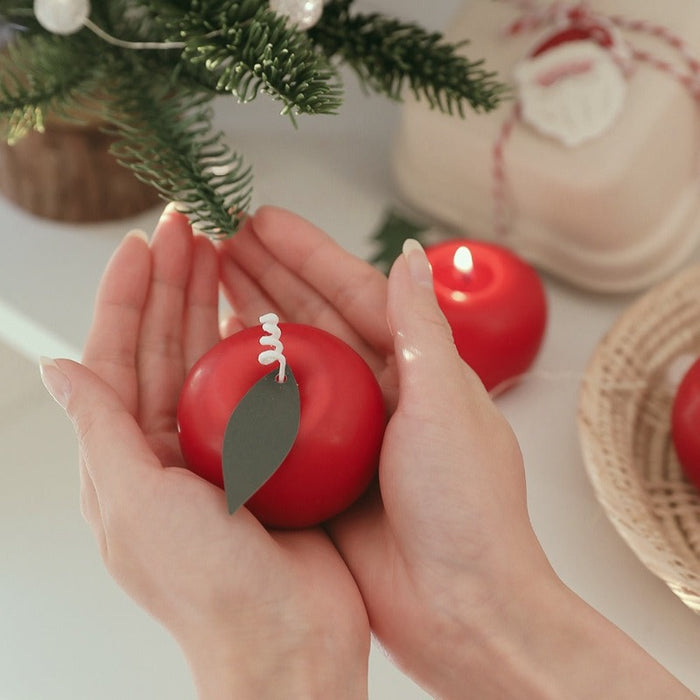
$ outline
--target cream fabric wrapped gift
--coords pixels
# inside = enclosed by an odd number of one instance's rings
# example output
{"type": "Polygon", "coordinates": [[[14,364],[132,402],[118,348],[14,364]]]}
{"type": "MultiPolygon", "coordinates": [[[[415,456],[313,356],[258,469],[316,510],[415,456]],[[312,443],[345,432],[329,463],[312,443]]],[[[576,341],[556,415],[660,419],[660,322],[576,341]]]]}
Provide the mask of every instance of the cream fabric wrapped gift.
{"type": "Polygon", "coordinates": [[[393,168],[400,194],[417,210],[440,223],[472,237],[500,240],[540,267],[582,287],[600,291],[631,291],[648,286],[681,265],[695,248],[700,232],[700,105],[693,91],[698,69],[689,56],[700,46],[700,3],[695,0],[607,0],[587,3],[585,16],[553,12],[550,2],[538,3],[535,12],[523,15],[516,1],[469,0],[445,33],[449,41],[469,39],[465,51],[471,59],[485,58],[485,66],[514,87],[513,98],[486,115],[469,112],[464,119],[444,115],[420,102],[409,102],[404,107],[393,154],[393,168]],[[584,27],[583,38],[571,29],[584,27]],[[512,26],[520,18],[526,18],[521,26],[512,26]]]}

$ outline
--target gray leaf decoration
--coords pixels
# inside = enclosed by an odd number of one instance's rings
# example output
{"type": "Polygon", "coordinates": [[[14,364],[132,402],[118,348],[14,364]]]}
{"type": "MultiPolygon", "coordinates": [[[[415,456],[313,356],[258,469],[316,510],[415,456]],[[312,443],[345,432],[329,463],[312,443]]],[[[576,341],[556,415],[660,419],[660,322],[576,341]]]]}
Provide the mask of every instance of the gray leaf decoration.
{"type": "Polygon", "coordinates": [[[287,366],[285,382],[277,382],[277,370],[272,371],[254,384],[237,405],[230,417],[224,435],[222,454],[223,478],[229,513],[233,513],[242,505],[274,474],[286,457],[295,441],[298,433],[300,417],[300,402],[298,386],[291,370],[287,366]]]}

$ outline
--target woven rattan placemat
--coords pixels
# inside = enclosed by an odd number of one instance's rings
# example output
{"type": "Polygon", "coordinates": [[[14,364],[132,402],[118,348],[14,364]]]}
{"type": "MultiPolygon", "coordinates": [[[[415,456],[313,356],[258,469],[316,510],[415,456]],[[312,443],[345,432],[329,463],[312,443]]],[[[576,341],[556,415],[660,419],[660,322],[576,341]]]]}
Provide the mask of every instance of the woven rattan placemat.
{"type": "Polygon", "coordinates": [[[700,491],[685,479],[675,453],[670,432],[671,407],[680,377],[678,369],[700,356],[700,269],[699,265],[687,269],[649,291],[625,311],[597,346],[586,372],[579,399],[579,432],[585,465],[599,500],[616,529],[646,566],[663,580],[693,611],[700,612],[700,491]]]}

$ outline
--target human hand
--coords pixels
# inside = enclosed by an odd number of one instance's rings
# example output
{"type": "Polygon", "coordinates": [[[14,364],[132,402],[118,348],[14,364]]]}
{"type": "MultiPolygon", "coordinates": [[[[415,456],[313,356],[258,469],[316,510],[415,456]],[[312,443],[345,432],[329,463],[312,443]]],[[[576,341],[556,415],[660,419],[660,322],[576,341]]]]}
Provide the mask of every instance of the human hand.
{"type": "Polygon", "coordinates": [[[44,363],[42,371],[47,387],[68,412],[80,442],[81,508],[96,537],[107,568],[125,591],[173,633],[186,655],[202,698],[366,697],[369,632],[365,610],[353,579],[326,534],[320,528],[298,532],[267,532],[245,508],[229,516],[223,492],[186,469],[176,434],[176,404],[187,369],[218,340],[218,261],[212,243],[202,236],[194,237],[185,217],[168,207],[157,227],[151,245],[138,235],[128,235],[113,256],[101,282],[83,365],[66,360],[44,363]]]}
{"type": "Polygon", "coordinates": [[[222,245],[222,280],[237,313],[232,323],[253,323],[261,311],[274,309],[286,320],[317,325],[338,335],[361,353],[376,372],[392,415],[386,434],[379,469],[379,490],[370,491],[358,504],[326,525],[359,585],[375,634],[403,669],[439,697],[519,698],[582,697],[693,697],[631,641],[566,588],[552,570],[531,527],[527,510],[523,462],[515,436],[473,372],[458,358],[448,326],[435,301],[427,259],[419,247],[409,245],[392,270],[388,284],[385,277],[341,249],[320,230],[288,212],[265,207],[250,219],[243,233],[222,245]]]}
{"type": "Polygon", "coordinates": [[[456,355],[445,319],[426,318],[426,301],[414,293],[404,263],[400,260],[391,276],[387,323],[387,280],[380,272],[341,249],[325,233],[288,211],[263,206],[236,236],[220,244],[223,288],[236,312],[231,322],[234,329],[257,322],[259,314],[272,309],[284,320],[315,325],[335,334],[357,350],[375,371],[392,414],[385,438],[379,473],[381,499],[371,492],[362,503],[327,525],[358,581],[375,631],[383,643],[401,660],[401,649],[409,636],[406,623],[420,611],[421,621],[415,620],[418,645],[425,645],[424,631],[439,610],[438,591],[447,596],[446,582],[468,573],[472,602],[494,596],[494,582],[510,581],[513,563],[542,565],[543,556],[528,522],[521,455],[511,430],[472,371],[456,355]],[[437,357],[422,351],[421,342],[438,349],[437,357]],[[398,383],[397,365],[402,370],[401,396],[397,407],[398,383]]]}
{"type": "MultiPolygon", "coordinates": [[[[522,606],[559,589],[560,583],[554,574],[531,527],[527,507],[523,460],[515,435],[474,372],[458,356],[449,327],[436,302],[429,263],[420,246],[409,244],[392,268],[388,282],[387,319],[393,337],[398,386],[398,402],[386,430],[379,470],[381,500],[370,498],[338,518],[330,529],[362,592],[374,632],[406,671],[439,697],[461,697],[467,682],[474,697],[512,697],[492,692],[493,668],[488,668],[489,648],[524,633],[529,618],[522,606]]],[[[522,683],[518,697],[529,697],[522,683]]]]}
{"type": "Polygon", "coordinates": [[[399,381],[399,401],[385,434],[380,471],[384,507],[370,506],[366,512],[349,513],[336,527],[336,540],[363,593],[373,628],[414,677],[440,697],[514,698],[540,700],[552,698],[689,699],[696,697],[639,646],[565,586],[552,569],[529,523],[522,459],[515,437],[473,372],[459,359],[448,325],[436,302],[430,265],[419,243],[409,241],[391,270],[388,287],[388,319],[394,338],[399,381]],[[384,535],[378,548],[364,545],[374,522],[384,535]]]}
{"type": "Polygon", "coordinates": [[[477,377],[456,355],[446,322],[426,316],[426,303],[413,289],[402,261],[391,275],[387,325],[387,280],[381,273],[346,252],[316,227],[288,212],[266,206],[249,219],[243,231],[221,245],[223,286],[236,312],[233,327],[256,323],[261,312],[273,310],[284,320],[319,326],[337,335],[363,355],[377,375],[392,416],[384,442],[379,472],[380,498],[375,489],[360,504],[326,525],[360,586],[375,634],[404,668],[416,673],[416,658],[431,663],[429,645],[468,589],[469,605],[463,615],[487,617],[499,594],[510,595],[509,586],[524,586],[535,571],[550,570],[528,522],[521,454],[508,424],[494,406],[477,377]],[[438,348],[438,354],[424,353],[420,342],[438,348]],[[401,371],[401,397],[397,404],[398,383],[397,364],[401,371]]]}

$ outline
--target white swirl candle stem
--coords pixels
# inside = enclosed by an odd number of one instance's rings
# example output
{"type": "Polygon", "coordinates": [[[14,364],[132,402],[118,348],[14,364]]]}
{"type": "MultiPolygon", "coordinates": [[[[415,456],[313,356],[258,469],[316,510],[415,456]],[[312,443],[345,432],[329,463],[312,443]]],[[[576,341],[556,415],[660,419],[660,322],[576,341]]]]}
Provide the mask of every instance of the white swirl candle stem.
{"type": "Polygon", "coordinates": [[[281,331],[279,327],[279,317],[273,313],[268,313],[258,317],[263,330],[267,335],[262,336],[259,341],[260,345],[269,346],[269,349],[262,351],[258,356],[258,361],[263,365],[273,364],[275,362],[279,362],[278,382],[284,382],[286,375],[286,359],[283,353],[284,348],[281,339],[281,331]]]}

